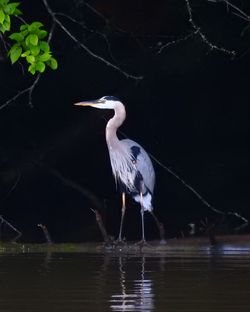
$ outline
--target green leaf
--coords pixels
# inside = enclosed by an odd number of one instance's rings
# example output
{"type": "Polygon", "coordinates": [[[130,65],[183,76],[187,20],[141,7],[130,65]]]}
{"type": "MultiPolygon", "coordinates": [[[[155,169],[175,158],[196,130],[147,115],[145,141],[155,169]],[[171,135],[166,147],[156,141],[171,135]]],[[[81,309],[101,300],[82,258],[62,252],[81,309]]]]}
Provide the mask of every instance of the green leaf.
{"type": "Polygon", "coordinates": [[[4,8],[5,13],[9,15],[13,15],[16,9],[20,4],[21,3],[14,2],[12,3],[7,4],[4,8]]]}
{"type": "Polygon", "coordinates": [[[6,24],[0,24],[0,29],[2,32],[3,33],[8,30],[5,25],[6,24]]]}
{"type": "Polygon", "coordinates": [[[9,31],[10,29],[10,22],[6,20],[3,22],[3,26],[4,26],[6,31],[9,31]]]}
{"type": "Polygon", "coordinates": [[[40,40],[41,39],[42,39],[46,37],[48,33],[47,31],[43,30],[39,30],[37,33],[37,34],[40,40]]]}
{"type": "Polygon", "coordinates": [[[4,24],[3,23],[5,19],[5,15],[2,9],[0,9],[0,24],[4,24]]]}
{"type": "Polygon", "coordinates": [[[27,51],[21,54],[21,57],[25,57],[29,55],[30,55],[30,50],[27,51]]]}
{"type": "Polygon", "coordinates": [[[24,40],[24,36],[20,33],[12,33],[9,37],[9,38],[18,42],[20,42],[24,40]]]}
{"type": "Polygon", "coordinates": [[[22,49],[20,45],[14,45],[10,50],[9,52],[11,61],[12,65],[13,64],[18,60],[22,53],[22,49]]]}
{"type": "Polygon", "coordinates": [[[31,64],[28,68],[28,70],[33,76],[35,74],[36,70],[36,65],[35,64],[31,64]]]}
{"type": "Polygon", "coordinates": [[[41,73],[44,72],[46,67],[44,63],[42,62],[38,62],[36,65],[35,69],[41,73]]]}
{"type": "Polygon", "coordinates": [[[30,46],[30,48],[29,49],[32,55],[36,56],[40,53],[40,49],[39,46],[30,46]]]}
{"type": "Polygon", "coordinates": [[[33,64],[35,61],[35,57],[32,55],[28,55],[26,58],[27,62],[31,64],[33,64]]]}
{"type": "Polygon", "coordinates": [[[19,33],[24,37],[26,37],[29,32],[27,31],[29,30],[24,30],[19,33]]]}
{"type": "Polygon", "coordinates": [[[31,35],[28,35],[25,41],[26,45],[29,46],[30,44],[34,46],[36,46],[38,43],[38,36],[34,34],[29,34],[31,35]]]}
{"type": "Polygon", "coordinates": [[[30,43],[31,43],[36,46],[38,44],[38,40],[39,40],[37,35],[36,34],[32,34],[30,37],[30,43]]]}
{"type": "Polygon", "coordinates": [[[42,51],[47,52],[51,51],[50,50],[50,48],[48,42],[44,41],[42,41],[39,43],[39,47],[40,47],[42,51]]]}
{"type": "Polygon", "coordinates": [[[13,14],[14,15],[16,16],[24,14],[22,12],[22,11],[16,8],[13,14]]]}
{"type": "Polygon", "coordinates": [[[40,55],[39,56],[39,60],[43,62],[44,62],[48,61],[51,57],[51,56],[50,52],[46,52],[40,55]]]}
{"type": "Polygon", "coordinates": [[[21,30],[26,30],[28,27],[28,25],[26,24],[24,24],[20,26],[20,30],[23,31],[21,30]]]}
{"type": "Polygon", "coordinates": [[[47,63],[50,68],[51,66],[51,69],[56,70],[58,67],[58,63],[56,59],[52,57],[45,63],[47,63]]]}
{"type": "Polygon", "coordinates": [[[37,30],[44,25],[40,22],[36,22],[38,21],[34,22],[28,26],[29,31],[32,32],[37,30]]]}
{"type": "Polygon", "coordinates": [[[10,16],[9,15],[5,15],[5,21],[10,22],[10,16]]]}
{"type": "Polygon", "coordinates": [[[4,35],[4,33],[6,30],[3,24],[2,26],[0,23],[0,30],[4,35]]]}

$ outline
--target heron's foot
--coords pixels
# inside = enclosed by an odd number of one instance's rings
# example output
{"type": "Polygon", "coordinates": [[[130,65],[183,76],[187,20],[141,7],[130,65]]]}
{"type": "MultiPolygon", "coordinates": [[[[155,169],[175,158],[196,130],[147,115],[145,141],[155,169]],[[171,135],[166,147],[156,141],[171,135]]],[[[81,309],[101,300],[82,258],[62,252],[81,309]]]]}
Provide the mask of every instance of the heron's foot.
{"type": "Polygon", "coordinates": [[[118,238],[118,239],[114,241],[114,244],[118,246],[121,245],[119,246],[124,245],[127,243],[125,238],[121,239],[123,238],[118,238]]]}
{"type": "Polygon", "coordinates": [[[108,239],[105,240],[103,244],[104,247],[111,247],[114,243],[114,237],[113,236],[109,236],[108,239]]]}
{"type": "Polygon", "coordinates": [[[149,246],[149,245],[145,239],[140,240],[139,242],[135,243],[135,245],[140,247],[141,248],[145,246],[149,246]]]}

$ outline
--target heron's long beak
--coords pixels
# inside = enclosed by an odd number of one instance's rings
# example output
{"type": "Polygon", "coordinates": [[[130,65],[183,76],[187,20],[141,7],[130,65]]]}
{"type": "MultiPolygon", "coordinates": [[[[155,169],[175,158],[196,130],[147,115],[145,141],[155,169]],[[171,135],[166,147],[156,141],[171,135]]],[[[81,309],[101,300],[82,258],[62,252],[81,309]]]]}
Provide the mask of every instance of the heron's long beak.
{"type": "Polygon", "coordinates": [[[96,108],[103,109],[108,108],[110,108],[105,105],[105,101],[101,99],[96,99],[98,100],[85,101],[76,103],[73,105],[80,106],[90,106],[96,108]]]}
{"type": "Polygon", "coordinates": [[[90,106],[95,107],[96,103],[97,104],[99,103],[96,101],[86,101],[82,102],[74,103],[74,105],[79,106],[90,106]]]}

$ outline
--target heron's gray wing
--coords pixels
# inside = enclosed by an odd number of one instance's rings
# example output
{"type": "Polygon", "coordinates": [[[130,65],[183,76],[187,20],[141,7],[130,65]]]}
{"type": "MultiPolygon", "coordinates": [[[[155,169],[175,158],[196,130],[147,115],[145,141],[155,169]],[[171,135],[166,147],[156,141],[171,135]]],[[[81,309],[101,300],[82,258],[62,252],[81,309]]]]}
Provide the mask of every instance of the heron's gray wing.
{"type": "Polygon", "coordinates": [[[155,182],[155,173],[152,162],[146,151],[137,143],[129,139],[125,139],[121,141],[121,142],[129,148],[132,156],[134,158],[131,160],[135,162],[136,169],[138,170],[142,177],[145,185],[149,190],[153,195],[153,193],[155,182]]]}

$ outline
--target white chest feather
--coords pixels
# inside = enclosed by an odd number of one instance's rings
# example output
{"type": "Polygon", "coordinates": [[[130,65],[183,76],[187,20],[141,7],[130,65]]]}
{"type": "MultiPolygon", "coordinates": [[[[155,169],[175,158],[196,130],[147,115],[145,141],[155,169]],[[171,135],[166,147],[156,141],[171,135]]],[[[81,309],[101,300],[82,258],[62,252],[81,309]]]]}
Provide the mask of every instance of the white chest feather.
{"type": "Polygon", "coordinates": [[[131,154],[127,152],[127,150],[121,148],[121,147],[114,149],[111,147],[109,147],[109,151],[112,170],[116,181],[119,180],[132,192],[136,191],[134,184],[135,179],[136,175],[136,169],[135,165],[132,161],[132,156],[131,154]]]}

